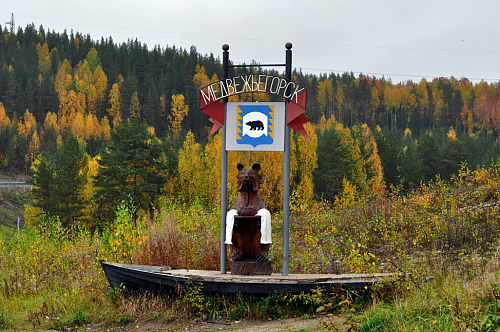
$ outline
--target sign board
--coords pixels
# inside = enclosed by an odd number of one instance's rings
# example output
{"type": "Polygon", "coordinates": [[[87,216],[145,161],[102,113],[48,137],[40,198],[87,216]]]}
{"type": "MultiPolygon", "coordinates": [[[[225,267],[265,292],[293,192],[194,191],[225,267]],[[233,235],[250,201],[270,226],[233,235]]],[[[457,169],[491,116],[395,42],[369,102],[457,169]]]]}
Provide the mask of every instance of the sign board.
{"type": "MultiPolygon", "coordinates": [[[[200,89],[200,110],[210,116],[209,121],[214,124],[210,132],[209,137],[225,124],[225,110],[222,101],[226,98],[243,93],[266,93],[282,97],[288,101],[288,105],[286,108],[286,117],[287,125],[302,135],[309,137],[303,126],[304,123],[311,121],[303,114],[306,110],[306,89],[289,79],[285,79],[277,76],[267,75],[248,74],[224,79],[220,81],[214,82],[200,89]]],[[[250,134],[261,134],[259,130],[263,130],[267,128],[263,122],[263,129],[253,129],[256,133],[250,134]]],[[[260,145],[265,143],[258,143],[260,145]]]]}
{"type": "Polygon", "coordinates": [[[227,104],[226,139],[226,151],[284,151],[285,106],[285,102],[234,102],[227,104]]]}

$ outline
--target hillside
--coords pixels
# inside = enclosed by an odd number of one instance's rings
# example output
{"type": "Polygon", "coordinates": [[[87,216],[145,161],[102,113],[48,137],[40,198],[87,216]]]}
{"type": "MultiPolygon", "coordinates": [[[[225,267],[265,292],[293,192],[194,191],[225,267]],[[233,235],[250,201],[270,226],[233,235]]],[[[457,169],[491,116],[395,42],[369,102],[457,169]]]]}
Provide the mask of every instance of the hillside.
{"type": "MultiPolygon", "coordinates": [[[[29,188],[21,187],[14,187],[0,186],[0,235],[4,235],[9,236],[15,233],[16,231],[17,218],[20,217],[20,224],[22,228],[24,225],[24,204],[29,203],[31,199],[30,190],[29,188]]],[[[17,179],[9,178],[9,181],[22,181],[25,179],[17,179]]],[[[6,176],[0,176],[0,182],[6,180],[6,176]]]]}
{"type": "MultiPolygon", "coordinates": [[[[201,144],[206,143],[210,123],[207,116],[199,112],[199,89],[223,76],[220,59],[212,54],[202,56],[193,45],[190,49],[156,46],[150,50],[138,40],[117,44],[112,38],[97,40],[81,33],[48,31],[30,25],[14,34],[0,29],[0,170],[26,173],[40,152],[52,153],[71,134],[86,142],[87,152],[92,156],[100,154],[109,142],[110,130],[121,121],[137,115],[149,125],[160,139],[173,136],[184,137],[190,130],[201,144]],[[173,105],[182,96],[182,108],[173,105]]],[[[294,69],[293,80],[307,89],[307,116],[316,124],[332,118],[347,128],[364,122],[373,130],[378,126],[396,133],[398,150],[411,145],[401,139],[404,129],[409,129],[415,141],[428,131],[447,131],[453,127],[458,139],[465,143],[469,152],[467,159],[469,166],[482,165],[490,161],[487,151],[478,156],[472,146],[478,137],[495,141],[500,127],[500,91],[498,83],[474,83],[465,78],[443,77],[427,80],[394,83],[387,79],[360,75],[356,78],[353,73],[312,75],[294,69]]],[[[479,146],[498,157],[498,145],[480,139],[479,146]]],[[[256,67],[230,70],[229,76],[241,75],[262,70],[256,67]]],[[[241,95],[247,101],[261,96],[241,95]]]]}
{"type": "MultiPolygon", "coordinates": [[[[0,329],[20,327],[24,329],[69,328],[85,324],[104,324],[111,327],[136,326],[142,321],[158,321],[176,326],[190,320],[199,322],[202,317],[230,323],[233,328],[242,319],[280,319],[322,313],[326,328],[334,320],[348,321],[362,331],[439,330],[454,331],[477,330],[492,331],[500,327],[498,309],[500,277],[498,273],[500,163],[472,171],[463,166],[449,183],[438,179],[405,194],[395,192],[355,201],[343,201],[334,208],[323,202],[306,209],[293,203],[290,231],[290,273],[331,273],[340,269],[345,273],[395,272],[409,274],[394,283],[376,286],[369,299],[352,293],[328,293],[305,294],[295,297],[274,295],[263,299],[203,295],[197,287],[181,290],[182,298],[147,295],[136,297],[122,297],[119,290],[111,291],[99,263],[99,259],[127,263],[174,266],[179,268],[219,270],[220,214],[197,203],[189,205],[163,201],[154,221],[146,217],[134,220],[134,211],[126,204],[120,205],[115,222],[101,232],[92,233],[78,227],[69,232],[60,222],[52,220],[22,232],[19,237],[0,239],[0,329]]],[[[273,217],[273,245],[270,252],[274,272],[281,272],[282,219],[277,212],[273,217]]],[[[14,190],[4,192],[2,206],[20,207],[20,193],[14,190]]]]}

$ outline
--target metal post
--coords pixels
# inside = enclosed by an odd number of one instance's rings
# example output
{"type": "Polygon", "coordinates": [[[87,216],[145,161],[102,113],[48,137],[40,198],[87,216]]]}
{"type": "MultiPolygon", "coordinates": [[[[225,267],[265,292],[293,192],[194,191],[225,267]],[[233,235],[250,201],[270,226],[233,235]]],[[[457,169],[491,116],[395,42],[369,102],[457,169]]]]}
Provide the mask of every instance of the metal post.
{"type": "MultiPolygon", "coordinates": [[[[282,270],[282,275],[287,277],[289,268],[289,219],[290,213],[289,209],[290,193],[290,128],[287,124],[286,107],[285,108],[285,141],[284,164],[284,179],[283,202],[283,247],[282,270]]],[[[285,44],[286,50],[286,65],[285,76],[286,80],[291,81],[292,67],[292,44],[289,42],[285,44]]],[[[286,95],[290,95],[289,91],[287,91],[286,95]]],[[[288,99],[285,103],[288,104],[288,99]]]]}
{"type": "MultiPolygon", "coordinates": [[[[226,265],[227,265],[226,258],[227,253],[225,244],[226,228],[227,199],[227,162],[226,139],[226,126],[225,123],[222,127],[221,158],[221,255],[220,259],[221,265],[221,273],[225,274],[227,272],[226,265]]],[[[229,54],[229,45],[225,44],[222,46],[223,52],[223,79],[224,83],[228,76],[229,54]]],[[[228,99],[227,97],[223,99],[224,107],[224,116],[225,122],[227,115],[227,105],[228,99]]]]}

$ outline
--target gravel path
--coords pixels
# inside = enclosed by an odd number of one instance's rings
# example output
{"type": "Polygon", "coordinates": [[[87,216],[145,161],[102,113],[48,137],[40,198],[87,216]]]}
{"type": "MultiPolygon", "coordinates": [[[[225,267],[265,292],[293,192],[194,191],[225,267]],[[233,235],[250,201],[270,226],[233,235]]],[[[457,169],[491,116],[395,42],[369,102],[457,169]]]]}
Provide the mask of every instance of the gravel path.
{"type": "MultiPolygon", "coordinates": [[[[75,331],[191,331],[196,332],[221,331],[270,332],[293,331],[309,332],[333,330],[325,328],[325,324],[334,326],[333,331],[349,331],[353,328],[347,321],[345,317],[334,316],[332,317],[298,318],[265,321],[259,320],[244,320],[231,322],[219,321],[209,322],[196,319],[192,321],[163,323],[155,320],[143,321],[133,321],[126,325],[118,324],[91,324],[87,326],[81,326],[75,329],[75,331]]],[[[44,332],[58,332],[54,330],[45,330],[44,332]]]]}

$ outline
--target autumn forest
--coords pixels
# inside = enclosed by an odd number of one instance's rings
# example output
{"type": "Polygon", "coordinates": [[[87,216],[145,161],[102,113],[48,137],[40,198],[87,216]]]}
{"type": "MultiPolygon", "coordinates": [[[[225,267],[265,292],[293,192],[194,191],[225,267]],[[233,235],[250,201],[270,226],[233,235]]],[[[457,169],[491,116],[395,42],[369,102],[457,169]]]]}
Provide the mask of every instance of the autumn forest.
{"type": "MultiPolygon", "coordinates": [[[[117,43],[110,37],[97,40],[76,31],[54,32],[30,24],[14,33],[0,28],[0,179],[22,178],[32,184],[31,188],[0,188],[0,330],[74,330],[81,328],[100,330],[132,329],[148,326],[164,330],[188,330],[203,323],[222,323],[229,329],[238,329],[245,320],[269,321],[288,318],[300,323],[313,320],[325,328],[338,331],[492,331],[500,329],[500,213],[500,82],[471,81],[464,77],[440,77],[402,82],[350,72],[313,75],[296,68],[291,79],[307,89],[306,114],[312,121],[304,126],[310,138],[291,132],[290,221],[287,233],[283,213],[283,152],[228,151],[228,202],[232,205],[237,196],[236,181],[238,161],[247,166],[259,161],[263,182],[260,194],[272,216],[272,244],[269,251],[273,272],[283,271],[284,236],[289,236],[289,269],[292,274],[393,273],[394,279],[374,283],[368,293],[318,288],[311,293],[271,295],[267,297],[210,295],[194,285],[178,288],[176,297],[147,293],[121,297],[123,289],[111,289],[99,261],[218,271],[220,267],[221,209],[221,131],[210,137],[210,118],[199,110],[199,89],[222,78],[222,62],[218,54],[200,54],[194,46],[188,49],[162,45],[148,46],[138,40],[117,43]]],[[[264,71],[252,61],[246,68],[230,68],[229,77],[254,73],[284,77],[281,71],[264,71]]],[[[281,101],[281,97],[257,92],[230,96],[229,101],[281,101]]]]}
{"type": "MultiPolygon", "coordinates": [[[[93,227],[113,219],[115,208],[123,201],[131,201],[139,214],[153,211],[160,196],[184,202],[197,201],[212,209],[218,206],[219,182],[205,180],[218,176],[220,167],[220,136],[208,138],[210,123],[207,116],[198,110],[198,90],[223,75],[219,55],[201,55],[194,46],[189,49],[156,46],[149,48],[136,39],[118,45],[112,38],[97,40],[81,33],[48,31],[29,25],[15,34],[0,29],[0,171],[6,173],[23,173],[34,177],[33,204],[26,209],[27,222],[37,222],[41,216],[57,215],[65,225],[80,223],[93,227]]],[[[334,205],[346,205],[360,197],[393,190],[407,191],[437,177],[448,179],[464,165],[473,168],[488,164],[500,155],[498,132],[500,128],[500,87],[499,83],[471,82],[466,78],[443,78],[395,83],[382,77],[355,76],[351,73],[312,75],[295,69],[292,79],[307,88],[307,116],[313,121],[306,126],[311,140],[294,134],[292,144],[292,203],[305,209],[314,200],[325,200],[334,205]]],[[[231,152],[229,157],[230,179],[236,174],[233,166],[239,161],[262,163],[265,180],[263,195],[271,209],[279,209],[281,203],[282,153],[241,153],[231,152]]],[[[269,96],[256,94],[231,97],[241,100],[269,100],[269,96]]],[[[231,71],[229,76],[262,71],[256,66],[231,71]]]]}

